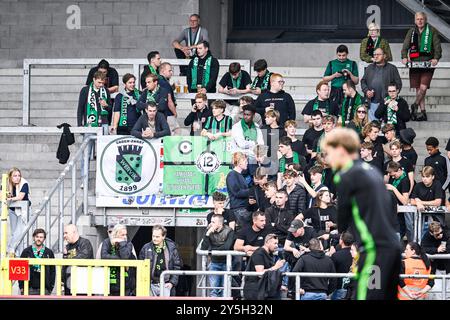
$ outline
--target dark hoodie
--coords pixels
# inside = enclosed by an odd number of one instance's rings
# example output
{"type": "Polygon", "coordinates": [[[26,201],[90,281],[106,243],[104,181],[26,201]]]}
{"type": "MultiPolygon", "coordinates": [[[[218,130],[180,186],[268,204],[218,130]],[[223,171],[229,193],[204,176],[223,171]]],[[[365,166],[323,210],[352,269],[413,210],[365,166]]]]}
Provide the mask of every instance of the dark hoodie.
{"type": "MultiPolygon", "coordinates": [[[[330,257],[326,256],[323,251],[311,250],[311,252],[305,254],[300,257],[293,269],[292,272],[303,272],[326,273],[336,273],[335,269],[334,264],[330,257]]],[[[336,288],[336,278],[328,278],[323,277],[319,278],[302,278],[301,284],[301,288],[307,292],[322,293],[331,294],[336,288]]]]}
{"type": "Polygon", "coordinates": [[[280,114],[279,123],[282,127],[287,120],[296,120],[296,115],[295,104],[293,99],[291,95],[282,90],[276,93],[265,91],[261,94],[259,96],[255,103],[256,109],[259,114],[264,118],[267,107],[273,106],[280,114]]]}
{"type": "MultiPolygon", "coordinates": [[[[219,70],[219,63],[216,58],[212,57],[211,61],[210,70],[210,77],[208,82],[205,87],[208,93],[216,93],[216,84],[218,76],[219,70]]],[[[212,56],[209,50],[207,54],[203,59],[199,57],[198,65],[197,70],[197,84],[201,84],[203,79],[203,72],[206,61],[210,56],[212,56]]],[[[192,89],[192,70],[194,62],[195,57],[189,62],[189,69],[187,73],[187,83],[189,88],[189,92],[197,92],[197,88],[192,89]]]]}
{"type": "MultiPolygon", "coordinates": [[[[155,127],[154,138],[160,138],[166,136],[171,136],[170,128],[165,117],[161,112],[157,112],[155,119],[155,127]]],[[[148,117],[147,113],[143,113],[145,114],[141,115],[130,133],[137,138],[142,138],[142,131],[149,127],[148,122],[148,117]]]]}

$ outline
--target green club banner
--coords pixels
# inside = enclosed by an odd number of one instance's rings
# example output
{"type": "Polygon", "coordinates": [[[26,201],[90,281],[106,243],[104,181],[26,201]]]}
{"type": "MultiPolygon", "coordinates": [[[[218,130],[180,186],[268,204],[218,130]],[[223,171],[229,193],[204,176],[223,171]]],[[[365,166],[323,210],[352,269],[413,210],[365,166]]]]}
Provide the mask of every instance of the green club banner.
{"type": "Polygon", "coordinates": [[[232,152],[232,142],[231,138],[223,138],[212,141],[204,137],[193,136],[195,137],[172,136],[163,138],[164,157],[163,193],[171,195],[184,195],[211,194],[216,191],[226,192],[226,177],[230,170],[232,152]]]}

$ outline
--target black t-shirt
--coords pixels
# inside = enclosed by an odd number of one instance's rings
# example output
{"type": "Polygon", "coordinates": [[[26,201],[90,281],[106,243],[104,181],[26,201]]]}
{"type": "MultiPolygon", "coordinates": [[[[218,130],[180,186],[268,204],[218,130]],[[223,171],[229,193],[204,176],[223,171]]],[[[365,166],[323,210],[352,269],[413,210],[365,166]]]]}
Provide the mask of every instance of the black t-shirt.
{"type": "Polygon", "coordinates": [[[310,208],[305,212],[304,217],[305,222],[312,226],[317,232],[326,229],[325,222],[327,221],[331,221],[336,224],[337,220],[337,211],[334,206],[330,206],[325,209],[321,209],[317,207],[310,208]]]}
{"type": "MultiPolygon", "coordinates": [[[[352,266],[353,259],[350,252],[351,247],[346,247],[346,248],[338,250],[331,256],[331,258],[334,264],[336,271],[336,273],[348,273],[350,270],[351,264],[352,266]]],[[[342,284],[342,282],[343,278],[338,278],[337,283],[337,289],[342,289],[344,288],[342,284]]]]}
{"type": "Polygon", "coordinates": [[[443,193],[442,186],[439,181],[434,180],[431,186],[430,187],[426,187],[423,182],[417,183],[414,187],[411,193],[410,198],[413,199],[417,198],[423,201],[432,201],[438,199],[442,199],[443,197],[443,193]]]}
{"type": "MultiPolygon", "coordinates": [[[[414,168],[410,160],[405,157],[402,157],[398,162],[401,166],[403,170],[407,173],[412,172],[414,172],[414,168]]],[[[390,161],[391,160],[384,162],[384,172],[387,173],[387,166],[390,161]]]]}
{"type": "Polygon", "coordinates": [[[410,160],[410,162],[414,165],[412,166],[416,166],[417,162],[418,156],[414,148],[410,148],[412,149],[406,150],[403,149],[401,153],[402,156],[410,160]]]}
{"type": "Polygon", "coordinates": [[[307,247],[309,246],[309,241],[313,238],[315,237],[316,233],[313,227],[304,227],[305,232],[303,236],[296,237],[290,232],[289,232],[286,240],[287,240],[291,241],[294,248],[296,249],[300,249],[300,246],[307,247]]]}
{"type": "MultiPolygon", "coordinates": [[[[235,220],[234,214],[230,211],[226,209],[224,209],[223,213],[224,223],[225,225],[229,225],[230,222],[234,222],[235,220]]],[[[206,220],[207,218],[207,223],[210,224],[211,222],[212,216],[214,215],[214,211],[212,211],[207,215],[206,220]]]]}
{"type": "Polygon", "coordinates": [[[254,231],[251,225],[246,227],[245,227],[238,231],[237,238],[237,239],[244,240],[244,245],[249,245],[257,247],[262,247],[264,244],[264,240],[266,235],[270,233],[271,233],[272,229],[271,227],[267,225],[264,229],[257,232],[254,231]]]}
{"type": "MultiPolygon", "coordinates": [[[[255,265],[263,265],[264,269],[268,269],[272,267],[274,265],[273,262],[273,255],[268,253],[264,248],[258,248],[252,255],[248,265],[246,271],[256,271],[255,265]]],[[[257,277],[246,277],[246,281],[249,282],[256,282],[260,279],[257,277]]]]}
{"type": "Polygon", "coordinates": [[[324,130],[323,129],[319,131],[315,130],[313,127],[308,129],[304,133],[302,141],[306,145],[304,146],[310,150],[312,150],[316,140],[318,140],[320,137],[324,132],[324,130]]]}
{"type": "MultiPolygon", "coordinates": [[[[408,176],[405,176],[400,182],[396,188],[401,194],[408,193],[410,189],[410,182],[408,178],[408,176]]],[[[392,185],[395,180],[395,179],[391,177],[389,180],[389,184],[391,184],[392,185]]],[[[402,204],[398,199],[396,196],[398,205],[402,205],[402,204]]]]}
{"type": "MultiPolygon", "coordinates": [[[[247,85],[251,84],[252,82],[249,74],[245,70],[241,70],[241,79],[239,87],[236,89],[246,89],[247,85]]],[[[230,89],[234,87],[231,75],[228,71],[227,73],[224,74],[219,83],[223,88],[227,88],[228,87],[230,89]]],[[[237,80],[238,79],[234,80],[237,81],[237,80]]]]}
{"type": "Polygon", "coordinates": [[[370,161],[368,161],[362,160],[365,162],[369,164],[375,168],[382,174],[386,171],[384,170],[383,165],[379,160],[381,159],[374,158],[370,161]]]}
{"type": "Polygon", "coordinates": [[[307,153],[305,145],[302,141],[298,140],[297,139],[294,143],[293,141],[291,147],[293,151],[300,155],[305,157],[306,158],[308,154],[307,153]]]}
{"type": "Polygon", "coordinates": [[[302,111],[302,115],[311,115],[313,111],[315,103],[317,102],[318,104],[318,110],[320,110],[323,114],[330,115],[339,116],[339,107],[337,103],[329,100],[323,101],[315,99],[311,100],[307,103],[302,111]]]}

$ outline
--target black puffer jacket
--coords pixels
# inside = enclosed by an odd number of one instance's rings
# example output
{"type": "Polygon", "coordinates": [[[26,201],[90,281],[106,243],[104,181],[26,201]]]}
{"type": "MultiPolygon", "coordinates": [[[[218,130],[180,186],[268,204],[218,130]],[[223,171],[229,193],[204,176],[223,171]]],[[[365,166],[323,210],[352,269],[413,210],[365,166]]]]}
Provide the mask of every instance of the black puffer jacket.
{"type": "MultiPolygon", "coordinates": [[[[294,215],[296,215],[300,213],[304,213],[304,212],[306,208],[306,191],[304,187],[299,185],[296,185],[292,192],[288,195],[288,200],[287,207],[292,211],[294,215]]],[[[284,190],[287,191],[287,187],[284,187],[284,190]]]]}
{"type": "MultiPolygon", "coordinates": [[[[173,240],[166,238],[165,241],[167,250],[164,250],[165,260],[166,266],[166,270],[181,270],[182,265],[182,261],[178,251],[177,246],[173,240]]],[[[139,254],[139,259],[141,260],[150,259],[151,278],[154,273],[156,264],[155,263],[156,254],[154,249],[155,249],[153,242],[149,242],[142,248],[139,254]]],[[[172,283],[174,287],[178,284],[178,275],[167,275],[164,281],[172,283]]]]}
{"type": "Polygon", "coordinates": [[[266,225],[271,225],[273,228],[273,232],[278,236],[280,244],[284,244],[288,234],[288,230],[293,219],[294,215],[292,211],[286,208],[282,209],[274,205],[270,206],[265,212],[266,218],[266,225]]]}

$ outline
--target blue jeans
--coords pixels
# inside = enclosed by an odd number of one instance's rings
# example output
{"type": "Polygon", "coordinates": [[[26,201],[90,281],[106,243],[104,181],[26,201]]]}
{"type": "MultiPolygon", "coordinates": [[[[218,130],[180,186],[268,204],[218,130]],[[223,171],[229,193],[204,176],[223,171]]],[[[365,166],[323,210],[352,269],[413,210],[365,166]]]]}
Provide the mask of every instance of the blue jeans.
{"type": "Polygon", "coordinates": [[[369,109],[368,112],[368,116],[369,122],[374,121],[372,120],[377,120],[376,116],[375,118],[375,113],[379,106],[379,103],[370,103],[369,109]]]}
{"type": "MultiPolygon", "coordinates": [[[[223,287],[224,283],[224,276],[216,275],[209,275],[208,277],[210,286],[213,287],[223,287]]],[[[223,263],[211,262],[208,268],[209,271],[226,271],[226,263],[223,263]]],[[[222,297],[223,295],[223,289],[219,289],[215,288],[210,291],[210,297],[222,297]]]]}
{"type": "Polygon", "coordinates": [[[346,297],[347,291],[347,289],[338,289],[334,291],[331,297],[331,300],[342,300],[346,297]]]}
{"type": "Polygon", "coordinates": [[[7,246],[7,252],[10,253],[14,252],[15,253],[15,257],[20,257],[20,255],[25,248],[25,244],[23,239],[18,246],[16,250],[14,251],[13,248],[14,243],[18,241],[20,235],[24,229],[26,224],[23,216],[18,216],[14,210],[8,210],[9,212],[9,219],[10,223],[11,231],[10,239],[7,246]]]}
{"type": "Polygon", "coordinates": [[[410,241],[414,241],[414,213],[410,212],[405,212],[404,215],[406,231],[407,240],[410,241]]]}
{"type": "Polygon", "coordinates": [[[300,300],[326,300],[327,296],[325,293],[318,293],[310,292],[306,292],[305,294],[301,296],[300,300]]]}

